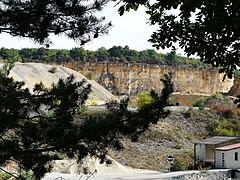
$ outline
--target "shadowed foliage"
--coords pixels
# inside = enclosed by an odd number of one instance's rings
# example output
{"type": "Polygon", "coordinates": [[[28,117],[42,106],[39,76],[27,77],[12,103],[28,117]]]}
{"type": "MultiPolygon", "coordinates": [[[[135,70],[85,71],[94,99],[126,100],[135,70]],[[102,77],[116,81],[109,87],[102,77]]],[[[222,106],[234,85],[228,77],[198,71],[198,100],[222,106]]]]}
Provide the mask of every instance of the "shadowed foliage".
{"type": "Polygon", "coordinates": [[[158,29],[153,33],[149,41],[157,48],[172,48],[175,52],[177,44],[184,50],[188,56],[193,55],[199,56],[203,62],[211,64],[216,67],[220,67],[221,68],[220,72],[225,72],[230,77],[232,77],[233,72],[240,64],[239,57],[240,59],[239,50],[240,44],[239,42],[240,34],[239,30],[240,26],[239,12],[240,14],[240,1],[236,0],[220,1],[196,0],[195,1],[189,0],[158,0],[152,2],[148,0],[138,0],[134,1],[130,0],[123,0],[123,5],[120,6],[119,11],[120,15],[129,10],[132,9],[136,10],[139,5],[144,5],[147,9],[146,13],[150,15],[149,21],[151,25],[157,25],[158,29]]]}
{"type": "Polygon", "coordinates": [[[99,35],[106,34],[111,26],[111,23],[104,23],[106,17],[98,17],[94,15],[97,12],[101,11],[103,7],[107,4],[109,0],[82,1],[78,0],[43,0],[45,1],[29,0],[24,1],[22,0],[2,0],[0,3],[0,33],[4,32],[14,36],[24,37],[28,37],[41,44],[44,44],[48,47],[51,42],[48,38],[50,34],[60,35],[64,35],[78,42],[82,45],[94,38],[97,38],[99,35]]]}

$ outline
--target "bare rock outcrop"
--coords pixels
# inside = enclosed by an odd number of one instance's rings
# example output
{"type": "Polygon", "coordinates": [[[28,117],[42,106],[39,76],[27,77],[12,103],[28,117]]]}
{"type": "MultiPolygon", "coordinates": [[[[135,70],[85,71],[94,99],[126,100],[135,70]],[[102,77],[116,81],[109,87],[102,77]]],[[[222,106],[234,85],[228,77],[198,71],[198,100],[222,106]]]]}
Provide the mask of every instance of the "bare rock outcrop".
{"type": "Polygon", "coordinates": [[[90,74],[96,81],[107,89],[112,92],[116,92],[120,94],[126,94],[132,96],[137,94],[142,91],[148,91],[152,89],[159,91],[161,90],[163,86],[160,80],[163,76],[169,72],[173,72],[174,74],[173,80],[175,88],[175,92],[182,94],[210,95],[212,95],[218,92],[222,92],[227,93],[233,85],[233,79],[229,79],[227,78],[223,81],[224,74],[220,74],[217,69],[198,69],[187,67],[177,67],[161,65],[137,64],[122,64],[100,63],[90,63],[82,64],[75,62],[63,63],[64,67],[65,66],[73,69],[85,75],[90,74]]]}

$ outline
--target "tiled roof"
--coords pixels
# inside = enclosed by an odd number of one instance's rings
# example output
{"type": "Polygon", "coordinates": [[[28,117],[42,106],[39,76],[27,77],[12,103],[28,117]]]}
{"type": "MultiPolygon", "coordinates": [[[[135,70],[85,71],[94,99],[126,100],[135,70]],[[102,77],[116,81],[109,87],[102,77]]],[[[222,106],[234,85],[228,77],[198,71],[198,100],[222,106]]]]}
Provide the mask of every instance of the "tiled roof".
{"type": "Polygon", "coordinates": [[[227,142],[238,139],[240,139],[240,137],[235,136],[235,137],[219,136],[215,136],[213,137],[199,141],[195,142],[195,144],[211,144],[215,145],[227,142]]]}
{"type": "Polygon", "coordinates": [[[227,151],[230,150],[240,148],[240,143],[235,143],[237,144],[233,144],[221,147],[215,148],[215,150],[227,151]]]}

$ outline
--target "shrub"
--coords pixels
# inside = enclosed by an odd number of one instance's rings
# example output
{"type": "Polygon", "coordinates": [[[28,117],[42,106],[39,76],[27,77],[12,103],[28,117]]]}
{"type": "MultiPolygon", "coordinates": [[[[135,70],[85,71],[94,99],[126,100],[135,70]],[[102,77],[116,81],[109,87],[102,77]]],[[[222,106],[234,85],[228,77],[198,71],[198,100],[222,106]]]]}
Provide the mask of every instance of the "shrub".
{"type": "Polygon", "coordinates": [[[216,120],[214,123],[212,128],[211,129],[212,133],[213,133],[212,135],[230,136],[233,136],[240,135],[240,128],[239,130],[240,124],[240,120],[232,120],[223,119],[219,120],[216,120]]]}
{"type": "Polygon", "coordinates": [[[221,93],[216,93],[213,97],[217,99],[222,99],[223,97],[221,93]]]}
{"type": "Polygon", "coordinates": [[[182,171],[192,169],[193,167],[194,161],[193,154],[189,152],[186,153],[182,152],[184,153],[173,155],[175,156],[174,159],[172,166],[172,170],[178,171],[182,171]]]}
{"type": "Polygon", "coordinates": [[[202,98],[198,100],[193,106],[195,107],[204,108],[206,106],[206,102],[207,102],[205,98],[202,98]]]}
{"type": "Polygon", "coordinates": [[[239,78],[240,76],[240,71],[239,70],[235,70],[233,74],[235,78],[239,78]]]}
{"type": "Polygon", "coordinates": [[[87,73],[86,78],[90,80],[94,79],[93,78],[93,77],[92,73],[88,72],[90,73],[87,73]]]}
{"type": "Polygon", "coordinates": [[[56,74],[57,67],[51,67],[51,70],[50,68],[49,72],[54,74],[55,72],[56,74]]]}
{"type": "Polygon", "coordinates": [[[194,111],[193,113],[193,109],[190,109],[185,112],[185,116],[186,118],[190,118],[193,117],[194,111]]]}
{"type": "Polygon", "coordinates": [[[150,104],[153,100],[153,99],[150,94],[150,92],[144,91],[138,94],[138,96],[137,107],[141,108],[142,107],[145,105],[150,104]]]}

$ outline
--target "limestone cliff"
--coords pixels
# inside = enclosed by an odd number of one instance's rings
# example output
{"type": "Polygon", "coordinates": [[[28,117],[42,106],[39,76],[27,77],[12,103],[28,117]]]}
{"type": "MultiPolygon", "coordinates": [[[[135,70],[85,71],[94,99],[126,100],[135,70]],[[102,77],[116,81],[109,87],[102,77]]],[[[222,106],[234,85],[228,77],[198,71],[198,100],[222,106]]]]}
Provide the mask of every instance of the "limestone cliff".
{"type": "Polygon", "coordinates": [[[223,82],[223,74],[219,74],[217,70],[212,70],[196,69],[185,67],[181,67],[161,66],[154,65],[118,64],[109,64],[105,63],[99,64],[94,63],[82,64],[73,62],[75,63],[67,63],[63,64],[63,65],[78,71],[86,76],[91,75],[91,77],[103,86],[114,93],[131,95],[135,95],[141,91],[154,89],[158,91],[162,89],[162,85],[160,81],[164,74],[170,72],[174,72],[174,78],[175,92],[177,93],[186,94],[211,95],[217,92],[228,92],[233,85],[233,79],[226,79],[223,82]]]}

